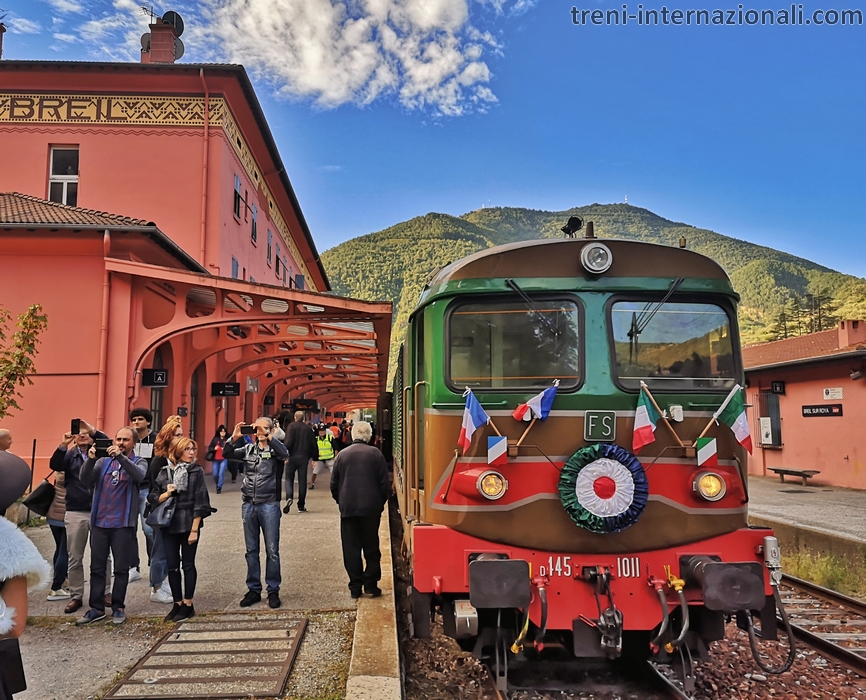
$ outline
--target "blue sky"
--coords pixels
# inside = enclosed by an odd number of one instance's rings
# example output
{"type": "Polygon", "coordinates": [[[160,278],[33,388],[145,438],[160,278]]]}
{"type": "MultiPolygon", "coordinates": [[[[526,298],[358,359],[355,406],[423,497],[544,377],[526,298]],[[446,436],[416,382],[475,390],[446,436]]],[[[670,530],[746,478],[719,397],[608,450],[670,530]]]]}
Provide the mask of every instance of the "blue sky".
{"type": "MultiPolygon", "coordinates": [[[[841,271],[866,277],[866,25],[730,26],[641,25],[632,19],[624,26],[574,25],[569,2],[552,0],[286,0],[166,0],[156,13],[174,9],[186,19],[184,62],[220,60],[243,63],[251,75],[319,250],[431,211],[459,215],[487,205],[557,210],[588,204],[628,201],[668,218],[794,253],[841,271]]],[[[5,59],[137,60],[138,40],[148,21],[134,0],[0,0],[6,16],[5,59]]],[[[739,2],[674,1],[667,9],[738,9],[739,2]]],[[[622,10],[623,0],[585,0],[577,9],[622,10]]],[[[745,4],[743,10],[786,9],[787,3],[745,4]]],[[[863,1],[837,0],[834,10],[855,9],[863,1]]],[[[829,6],[803,4],[804,20],[829,6]]],[[[664,1],[643,0],[642,8],[661,10],[664,1]]],[[[637,13],[638,2],[627,2],[629,14],[637,13]]]]}

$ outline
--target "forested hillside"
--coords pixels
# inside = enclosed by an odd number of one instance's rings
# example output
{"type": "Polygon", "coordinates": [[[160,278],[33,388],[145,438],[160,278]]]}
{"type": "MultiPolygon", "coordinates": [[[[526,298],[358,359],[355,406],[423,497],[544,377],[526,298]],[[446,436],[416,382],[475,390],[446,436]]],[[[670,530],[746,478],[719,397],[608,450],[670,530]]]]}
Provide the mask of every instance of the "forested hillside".
{"type": "Polygon", "coordinates": [[[669,221],[647,210],[625,204],[595,205],[554,212],[514,208],[484,208],[458,217],[432,213],[396,225],[382,231],[354,238],[321,255],[335,293],[370,300],[391,300],[395,306],[392,350],[399,345],[407,320],[431,271],[481,249],[521,240],[562,236],[560,229],[569,216],[576,215],[593,222],[599,238],[614,237],[676,245],[684,235],[689,248],[713,258],[726,269],[742,299],[739,315],[743,345],[792,334],[808,331],[808,324],[797,309],[803,309],[805,299],[822,305],[823,317],[866,318],[866,280],[844,275],[807,260],[783,252],[680,223],[669,221]]]}

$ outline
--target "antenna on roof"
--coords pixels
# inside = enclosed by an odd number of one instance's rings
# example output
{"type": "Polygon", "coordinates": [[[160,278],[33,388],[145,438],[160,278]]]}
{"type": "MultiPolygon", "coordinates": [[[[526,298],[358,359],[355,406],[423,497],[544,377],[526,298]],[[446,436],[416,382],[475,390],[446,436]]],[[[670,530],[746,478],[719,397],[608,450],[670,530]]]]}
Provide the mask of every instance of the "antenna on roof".
{"type": "Polygon", "coordinates": [[[143,14],[148,15],[150,19],[148,24],[153,24],[156,16],[152,6],[149,8],[145,5],[140,5],[140,9],[143,14]]]}

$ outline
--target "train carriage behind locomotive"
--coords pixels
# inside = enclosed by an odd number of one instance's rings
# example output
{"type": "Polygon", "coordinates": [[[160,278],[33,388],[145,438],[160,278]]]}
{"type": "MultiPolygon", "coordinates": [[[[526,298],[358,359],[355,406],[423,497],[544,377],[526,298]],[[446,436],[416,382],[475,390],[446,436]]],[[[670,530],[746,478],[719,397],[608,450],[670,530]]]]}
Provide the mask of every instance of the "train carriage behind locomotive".
{"type": "Polygon", "coordinates": [[[735,613],[742,625],[759,613],[765,638],[775,638],[774,579],[778,577],[778,551],[771,530],[748,527],[747,451],[727,424],[711,417],[743,381],[736,317],[737,296],[723,268],[707,257],[686,249],[626,240],[585,238],[528,241],[484,250],[437,271],[427,283],[409,322],[394,381],[393,410],[395,481],[410,563],[414,631],[417,636],[429,635],[431,607],[441,609],[445,631],[472,649],[506,663],[508,652],[561,644],[579,657],[616,656],[630,650],[657,656],[705,650],[708,642],[725,637],[725,620],[735,613]],[[464,420],[467,388],[492,421],[480,424],[466,453],[456,445],[464,420]],[[516,420],[515,408],[558,382],[553,405],[545,420],[516,420]],[[641,396],[651,418],[661,413],[650,442],[636,456],[632,450],[635,418],[641,396]],[[698,466],[697,436],[712,438],[715,454],[698,466]]]}

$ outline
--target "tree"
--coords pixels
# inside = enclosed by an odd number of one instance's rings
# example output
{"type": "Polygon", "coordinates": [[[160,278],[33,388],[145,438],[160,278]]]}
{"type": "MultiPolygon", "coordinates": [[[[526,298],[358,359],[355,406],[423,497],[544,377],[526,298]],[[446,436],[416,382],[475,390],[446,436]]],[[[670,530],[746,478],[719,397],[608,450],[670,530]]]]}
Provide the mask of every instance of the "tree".
{"type": "Polygon", "coordinates": [[[33,359],[38,351],[39,336],[47,327],[47,315],[43,314],[41,305],[33,304],[23,313],[18,315],[15,330],[7,344],[7,336],[12,315],[7,309],[0,307],[0,418],[4,418],[14,410],[21,410],[16,400],[22,396],[18,390],[26,384],[33,385],[31,375],[35,373],[35,365],[33,359]]]}

